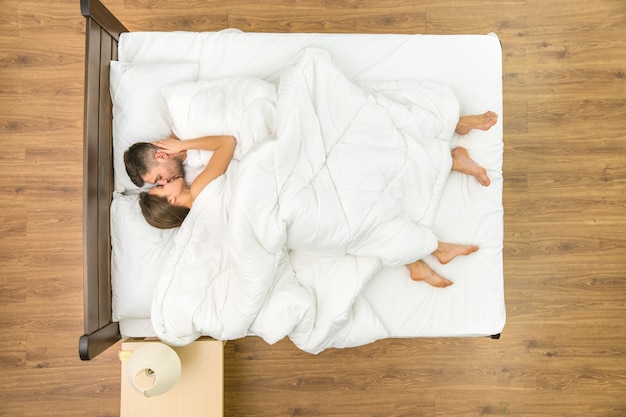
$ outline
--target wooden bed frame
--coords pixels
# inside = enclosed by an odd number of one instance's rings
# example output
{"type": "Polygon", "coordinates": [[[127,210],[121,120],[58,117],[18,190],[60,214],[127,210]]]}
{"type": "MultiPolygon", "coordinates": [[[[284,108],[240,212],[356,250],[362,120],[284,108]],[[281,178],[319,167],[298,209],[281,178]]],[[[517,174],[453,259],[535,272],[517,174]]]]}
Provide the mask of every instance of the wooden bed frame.
{"type": "Polygon", "coordinates": [[[110,61],[116,59],[119,34],[128,31],[120,21],[98,0],[80,0],[81,12],[86,19],[86,32],[84,137],[83,220],[84,262],[84,334],[79,341],[79,355],[82,360],[90,360],[121,339],[118,323],[112,321],[111,264],[111,248],[109,214],[113,188],[112,142],[112,107],[109,89],[109,75],[110,61]]]}
{"type": "MultiPolygon", "coordinates": [[[[85,94],[84,132],[84,192],[83,196],[84,270],[84,335],[79,338],[79,355],[82,360],[90,360],[119,341],[121,337],[118,323],[112,320],[111,263],[110,210],[113,191],[112,120],[112,103],[109,90],[110,60],[117,60],[117,47],[120,34],[128,31],[120,21],[98,0],[80,0],[81,12],[86,19],[85,94]]],[[[500,335],[491,335],[491,339],[498,339],[500,335]]]]}

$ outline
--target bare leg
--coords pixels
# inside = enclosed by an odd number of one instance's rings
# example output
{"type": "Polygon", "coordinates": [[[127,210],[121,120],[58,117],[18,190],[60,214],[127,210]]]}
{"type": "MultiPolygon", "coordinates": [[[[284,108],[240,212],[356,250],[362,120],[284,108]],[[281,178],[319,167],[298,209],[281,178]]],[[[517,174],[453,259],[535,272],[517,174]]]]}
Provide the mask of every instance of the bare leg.
{"type": "Polygon", "coordinates": [[[444,278],[439,275],[433,270],[423,261],[420,260],[413,263],[407,265],[410,272],[410,276],[412,280],[417,281],[424,281],[433,286],[434,287],[444,288],[449,286],[453,284],[452,281],[448,280],[444,278]]]}
{"type": "Polygon", "coordinates": [[[458,256],[467,255],[478,251],[479,247],[475,245],[462,245],[442,242],[438,242],[438,247],[432,254],[438,259],[441,264],[446,264],[448,263],[458,256]]]}
{"type": "MultiPolygon", "coordinates": [[[[442,277],[433,270],[422,260],[419,260],[410,264],[406,265],[409,270],[411,279],[415,281],[424,281],[435,287],[444,288],[453,284],[451,281],[442,277]]],[[[468,255],[480,249],[475,245],[461,245],[442,242],[438,242],[438,248],[432,254],[438,259],[441,264],[447,264],[458,256],[468,255]]]]}
{"type": "Polygon", "coordinates": [[[457,147],[452,150],[452,158],[453,162],[451,170],[460,172],[475,177],[482,186],[490,186],[490,180],[485,169],[472,160],[465,148],[457,147]]]}
{"type": "Polygon", "coordinates": [[[459,121],[456,127],[455,132],[460,135],[465,135],[474,129],[487,130],[491,127],[497,122],[498,116],[495,112],[489,111],[482,114],[476,115],[472,115],[464,116],[460,117],[459,121]]]}

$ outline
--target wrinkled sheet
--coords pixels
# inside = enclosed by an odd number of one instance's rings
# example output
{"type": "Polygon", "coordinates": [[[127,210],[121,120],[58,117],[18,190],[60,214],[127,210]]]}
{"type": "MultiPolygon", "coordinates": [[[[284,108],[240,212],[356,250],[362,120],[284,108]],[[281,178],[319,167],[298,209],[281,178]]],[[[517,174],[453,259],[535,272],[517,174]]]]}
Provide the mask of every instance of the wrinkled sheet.
{"type": "Polygon", "coordinates": [[[254,334],[272,344],[286,336],[306,352],[317,353],[329,347],[356,346],[390,336],[362,293],[375,274],[423,258],[435,249],[437,238],[430,230],[451,165],[449,142],[460,114],[457,102],[450,88],[434,83],[405,80],[357,85],[340,73],[324,50],[309,47],[300,53],[293,64],[283,69],[278,86],[275,136],[257,143],[231,170],[205,187],[178,233],[175,249],[168,259],[155,292],[151,315],[154,330],[163,341],[175,345],[187,344],[204,334],[224,341],[254,334]]]}

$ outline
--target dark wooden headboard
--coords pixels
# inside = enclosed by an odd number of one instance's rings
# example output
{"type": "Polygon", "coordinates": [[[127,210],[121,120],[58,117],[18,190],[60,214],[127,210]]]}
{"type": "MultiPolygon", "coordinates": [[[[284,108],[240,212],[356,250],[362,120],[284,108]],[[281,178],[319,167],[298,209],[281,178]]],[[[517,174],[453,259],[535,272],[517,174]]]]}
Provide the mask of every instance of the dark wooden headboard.
{"type": "Polygon", "coordinates": [[[79,341],[79,355],[82,360],[90,360],[115,343],[121,338],[118,323],[112,321],[111,266],[111,246],[109,213],[113,188],[112,141],[112,107],[109,89],[109,75],[110,61],[117,59],[117,47],[119,35],[127,30],[107,8],[98,0],[80,0],[81,12],[86,19],[86,31],[84,133],[83,223],[84,259],[84,332],[79,341]]]}

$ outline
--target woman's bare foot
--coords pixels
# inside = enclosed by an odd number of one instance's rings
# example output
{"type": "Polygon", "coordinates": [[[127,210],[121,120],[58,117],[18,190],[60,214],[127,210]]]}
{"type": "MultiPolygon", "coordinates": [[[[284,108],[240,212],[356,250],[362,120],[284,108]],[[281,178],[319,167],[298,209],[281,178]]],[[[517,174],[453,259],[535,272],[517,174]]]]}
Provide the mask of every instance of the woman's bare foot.
{"type": "Polygon", "coordinates": [[[464,255],[468,255],[477,251],[478,251],[479,247],[475,245],[462,245],[442,242],[438,242],[438,247],[432,254],[438,259],[441,264],[446,264],[448,263],[458,256],[464,255]]]}
{"type": "Polygon", "coordinates": [[[410,276],[412,280],[417,281],[424,281],[433,286],[434,287],[444,288],[449,286],[453,284],[452,281],[448,280],[444,278],[439,275],[434,271],[423,261],[420,260],[413,263],[407,265],[410,272],[410,276]]]}
{"type": "Polygon", "coordinates": [[[451,170],[460,172],[475,177],[482,186],[490,186],[490,180],[485,169],[472,160],[465,148],[457,147],[452,150],[452,158],[453,162],[451,170]]]}
{"type": "Polygon", "coordinates": [[[488,111],[482,114],[476,115],[461,116],[459,120],[456,127],[455,132],[460,135],[465,135],[474,129],[487,130],[491,127],[497,123],[498,115],[492,111],[488,111]]]}

